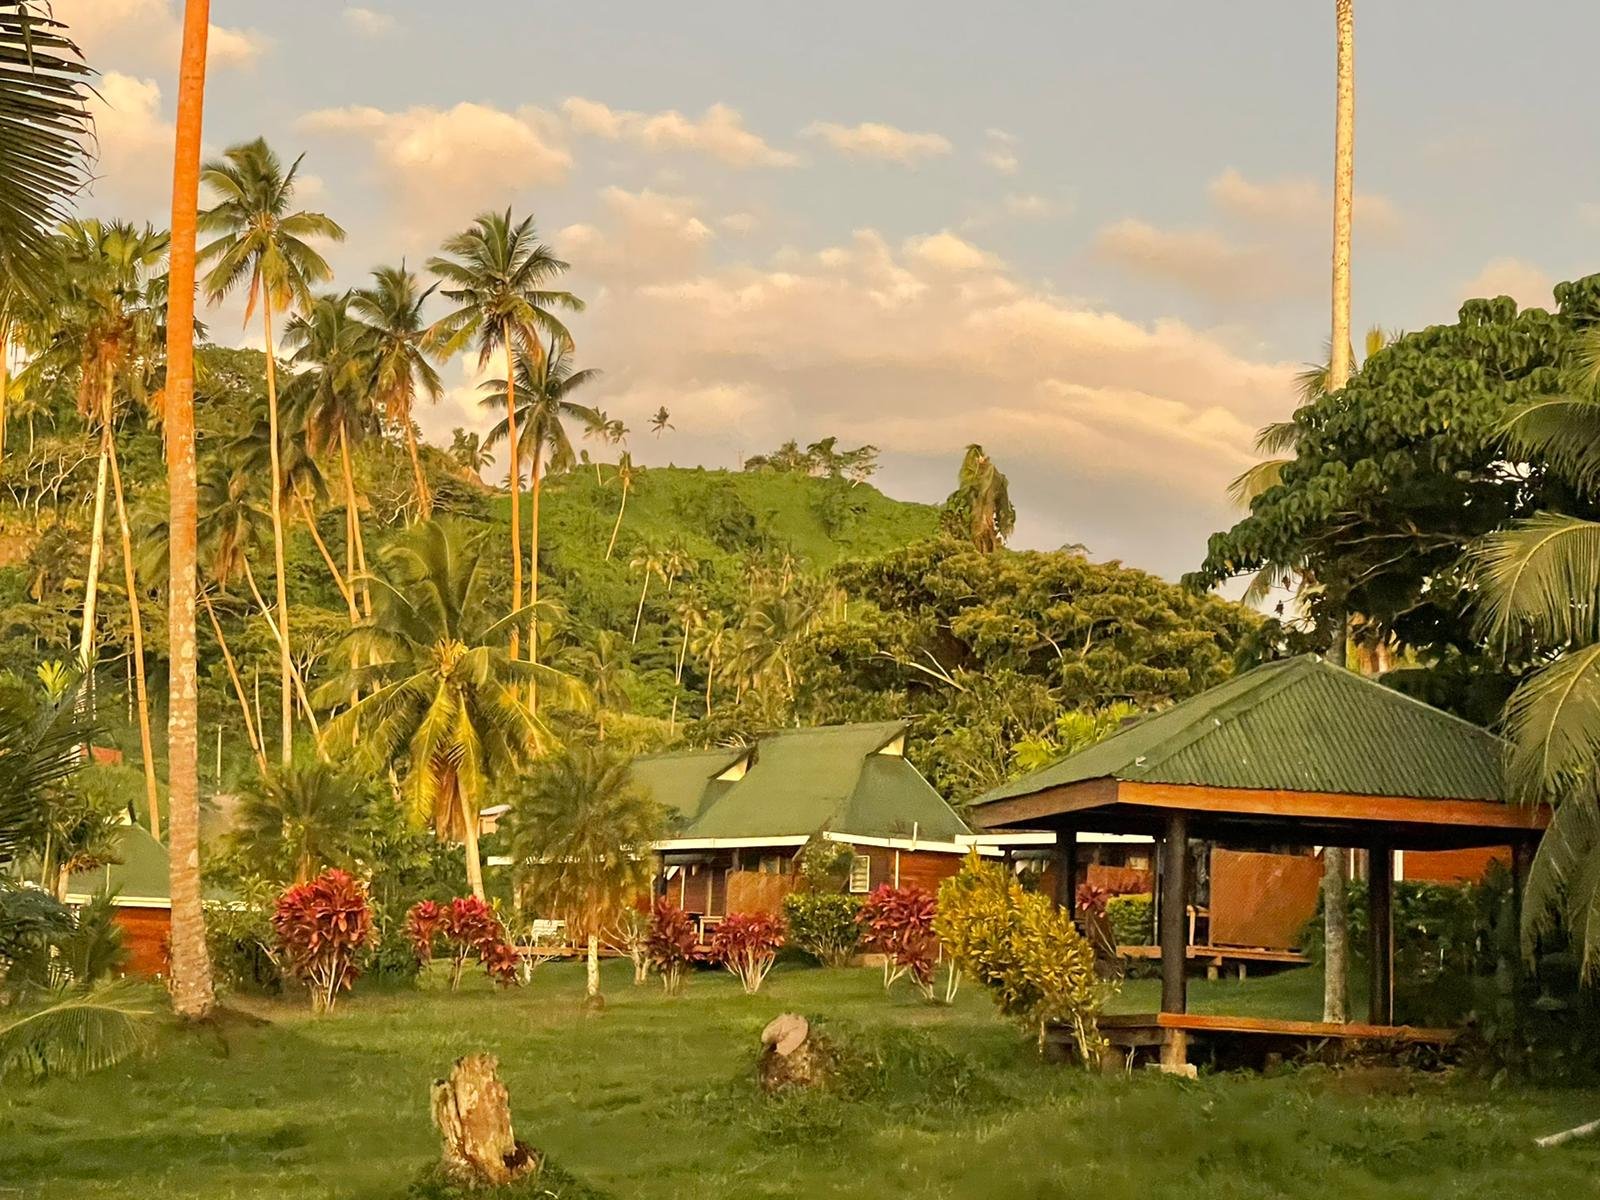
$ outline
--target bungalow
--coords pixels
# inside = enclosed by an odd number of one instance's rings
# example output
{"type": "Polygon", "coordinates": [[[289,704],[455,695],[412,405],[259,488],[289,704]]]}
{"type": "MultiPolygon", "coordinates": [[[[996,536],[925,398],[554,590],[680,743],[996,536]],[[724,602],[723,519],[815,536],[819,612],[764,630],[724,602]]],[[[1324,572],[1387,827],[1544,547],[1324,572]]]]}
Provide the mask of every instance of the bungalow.
{"type": "Polygon", "coordinates": [[[636,759],[631,772],[636,783],[668,810],[672,832],[654,846],[660,865],[656,888],[689,913],[712,923],[731,912],[775,910],[795,884],[795,857],[814,837],[851,848],[846,887],[861,895],[884,883],[922,886],[931,890],[959,870],[963,858],[974,846],[987,855],[1036,851],[1054,844],[1054,834],[1028,832],[976,833],[905,758],[907,723],[891,721],[785,730],[761,736],[748,746],[663,753],[636,759]]]}
{"type": "Polygon", "coordinates": [[[119,828],[114,855],[116,862],[91,870],[74,873],[69,878],[64,901],[71,907],[87,905],[94,894],[110,891],[113,895],[114,919],[123,932],[124,944],[131,954],[126,969],[129,974],[156,977],[165,975],[168,967],[171,908],[168,853],[165,847],[140,825],[130,823],[119,828]]]}

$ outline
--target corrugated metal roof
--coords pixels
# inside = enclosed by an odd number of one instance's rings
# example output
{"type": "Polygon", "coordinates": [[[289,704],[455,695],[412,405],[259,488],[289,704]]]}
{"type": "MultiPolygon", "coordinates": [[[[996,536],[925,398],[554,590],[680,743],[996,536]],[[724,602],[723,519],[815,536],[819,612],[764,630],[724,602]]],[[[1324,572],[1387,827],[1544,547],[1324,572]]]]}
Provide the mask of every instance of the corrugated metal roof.
{"type": "Polygon", "coordinates": [[[633,761],[630,770],[633,780],[669,811],[669,823],[676,828],[685,827],[696,819],[716,796],[728,786],[715,778],[750,752],[748,746],[683,751],[639,757],[633,761]]]}
{"type": "MultiPolygon", "coordinates": [[[[879,722],[781,731],[758,738],[748,772],[739,780],[704,788],[698,812],[670,835],[679,839],[715,839],[790,838],[825,832],[846,835],[950,840],[971,830],[901,754],[879,753],[906,734],[903,722],[879,722]]],[[[704,752],[688,752],[682,755],[661,755],[635,761],[635,776],[657,799],[683,813],[685,806],[672,800],[672,787],[684,796],[696,772],[719,773],[738,758],[725,758],[721,767],[709,766],[704,752]]]]}
{"type": "Polygon", "coordinates": [[[1311,654],[1262,666],[1151,716],[1047,768],[985,794],[976,804],[1035,793],[1051,787],[1100,778],[1187,785],[1435,799],[1502,801],[1502,741],[1485,730],[1311,654]]]}

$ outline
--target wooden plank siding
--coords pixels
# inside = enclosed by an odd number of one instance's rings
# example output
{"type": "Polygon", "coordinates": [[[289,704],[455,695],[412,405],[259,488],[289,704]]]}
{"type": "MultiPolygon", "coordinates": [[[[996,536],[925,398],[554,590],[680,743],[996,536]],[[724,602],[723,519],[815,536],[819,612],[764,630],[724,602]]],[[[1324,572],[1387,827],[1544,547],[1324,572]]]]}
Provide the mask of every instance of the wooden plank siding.
{"type": "Polygon", "coordinates": [[[1214,945],[1287,950],[1299,947],[1302,932],[1315,913],[1322,876],[1322,860],[1314,856],[1233,851],[1219,848],[1212,851],[1210,861],[1210,913],[1209,942],[1214,945]]]}
{"type": "Polygon", "coordinates": [[[168,970],[170,947],[170,910],[159,908],[120,907],[115,910],[113,921],[122,930],[124,945],[131,955],[124,969],[125,974],[146,977],[166,976],[168,970]]]}

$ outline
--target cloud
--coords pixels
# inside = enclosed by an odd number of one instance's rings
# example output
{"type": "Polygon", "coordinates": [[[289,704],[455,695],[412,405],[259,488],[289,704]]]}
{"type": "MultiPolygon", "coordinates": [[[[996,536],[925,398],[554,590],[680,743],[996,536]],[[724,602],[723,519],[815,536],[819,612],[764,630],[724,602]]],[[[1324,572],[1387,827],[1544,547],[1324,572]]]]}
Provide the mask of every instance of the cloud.
{"type": "Polygon", "coordinates": [[[1146,278],[1173,283],[1215,301],[1258,301],[1278,293],[1287,281],[1278,259],[1263,247],[1237,244],[1219,232],[1206,229],[1164,229],[1135,218],[1126,218],[1099,229],[1091,245],[1094,255],[1146,278]]]}
{"type": "Polygon", "coordinates": [[[364,105],[318,110],[302,115],[295,127],[306,133],[348,140],[368,149],[374,173],[412,234],[434,234],[461,223],[485,205],[502,204],[516,191],[565,182],[572,160],[561,141],[559,129],[547,113],[531,108],[509,111],[465,101],[447,109],[422,106],[394,112],[364,105]]]}
{"type": "Polygon", "coordinates": [[[984,163],[1000,174],[1009,175],[1016,173],[1019,167],[1017,149],[1020,139],[1015,135],[1003,130],[993,128],[986,130],[986,146],[980,156],[984,163]]]}
{"type": "Polygon", "coordinates": [[[755,214],[746,210],[727,214],[718,219],[717,224],[720,229],[735,237],[746,237],[753,233],[761,224],[760,218],[755,214]]]}
{"type": "Polygon", "coordinates": [[[694,200],[648,190],[633,193],[612,185],[600,192],[605,227],[587,223],[573,224],[558,232],[553,241],[563,257],[577,264],[583,275],[605,279],[623,275],[632,280],[666,277],[699,268],[706,247],[716,236],[711,227],[694,214],[694,200]]]}
{"type": "Polygon", "coordinates": [[[1503,295],[1511,297],[1521,308],[1534,307],[1549,308],[1553,306],[1552,290],[1554,281],[1545,271],[1523,260],[1512,257],[1500,257],[1489,261],[1476,276],[1461,286],[1460,299],[1481,298],[1493,298],[1503,295]]]}
{"type": "Polygon", "coordinates": [[[914,165],[921,160],[950,154],[952,146],[948,139],[937,133],[907,131],[883,123],[867,122],[852,126],[820,121],[813,123],[803,131],[805,136],[821,140],[840,153],[850,157],[882,160],[908,166],[914,165]]]}
{"type": "Polygon", "coordinates": [[[358,35],[367,38],[381,38],[392,34],[398,30],[398,24],[393,15],[362,6],[352,5],[343,9],[342,18],[346,27],[358,35]]]}
{"type": "Polygon", "coordinates": [[[1037,194],[1023,193],[1008,195],[1004,202],[1004,208],[1007,214],[1018,218],[1040,219],[1058,215],[1062,210],[1062,206],[1056,202],[1037,194]]]}
{"type": "MultiPolygon", "coordinates": [[[[55,18],[66,23],[88,61],[103,70],[111,66],[127,69],[171,72],[178,59],[182,32],[181,9],[171,0],[53,0],[51,8],[55,18]]],[[[213,69],[250,68],[270,48],[271,40],[258,30],[210,25],[208,35],[208,66],[213,69]]]]}
{"type": "Polygon", "coordinates": [[[120,215],[165,224],[169,215],[174,127],[162,114],[161,89],[156,82],[109,70],[96,81],[96,95],[91,97],[89,107],[95,121],[99,155],[87,210],[115,211],[120,215]]]}
{"type": "MultiPolygon", "coordinates": [[[[1228,168],[1208,183],[1208,195],[1215,208],[1230,216],[1253,223],[1324,227],[1331,224],[1332,188],[1302,175],[1254,182],[1232,168],[1228,168]]],[[[1358,236],[1365,233],[1387,234],[1395,231],[1401,223],[1399,211],[1388,197],[1357,191],[1354,207],[1354,224],[1358,236]]]]}
{"type": "Polygon", "coordinates": [[[946,230],[934,235],[907,239],[902,251],[906,257],[928,267],[947,272],[968,272],[999,267],[1000,263],[996,257],[946,230]]]}
{"type": "Polygon", "coordinates": [[[612,109],[602,102],[573,96],[562,103],[562,111],[575,132],[611,141],[626,141],[654,153],[683,152],[701,154],[734,168],[777,168],[794,166],[799,162],[797,155],[771,147],[765,140],[745,127],[740,112],[722,103],[713,104],[697,119],[671,109],[652,113],[612,109]]]}

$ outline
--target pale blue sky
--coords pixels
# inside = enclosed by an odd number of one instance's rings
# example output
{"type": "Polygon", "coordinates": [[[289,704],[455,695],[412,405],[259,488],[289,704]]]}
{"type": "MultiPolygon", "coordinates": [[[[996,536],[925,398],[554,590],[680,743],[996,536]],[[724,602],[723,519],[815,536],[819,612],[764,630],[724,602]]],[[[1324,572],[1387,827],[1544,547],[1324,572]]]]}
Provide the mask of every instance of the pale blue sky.
{"type": "MultiPolygon", "coordinates": [[[[608,372],[593,398],[635,425],[664,402],[678,428],[661,439],[634,435],[638,458],[729,465],[786,437],[873,439],[884,449],[883,486],[899,495],[942,498],[966,441],[982,440],[1012,476],[1024,544],[1087,543],[1093,551],[1176,576],[1199,558],[1206,533],[1230,519],[1220,488],[1249,458],[1249,430],[1290,410],[1292,366],[1320,354],[1325,335],[1333,88],[1332,2],[1060,4],[838,3],[439,3],[213,0],[215,40],[206,141],[215,148],[263,133],[287,155],[304,149],[314,204],[345,223],[352,238],[332,255],[344,285],[381,260],[422,259],[487,203],[529,212],[575,267],[571,285],[593,303],[574,323],[581,359],[608,372]]],[[[1537,302],[1551,281],[1593,271],[1600,228],[1600,167],[1589,152],[1600,6],[1358,1],[1356,323],[1411,328],[1449,319],[1467,291],[1488,288],[1537,302]]],[[[169,0],[56,0],[104,73],[104,176],[88,206],[162,218],[176,28],[169,0]]],[[[432,435],[474,419],[465,368],[449,368],[456,393],[422,423],[432,435]]]]}

